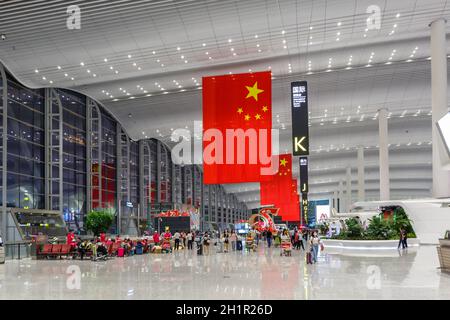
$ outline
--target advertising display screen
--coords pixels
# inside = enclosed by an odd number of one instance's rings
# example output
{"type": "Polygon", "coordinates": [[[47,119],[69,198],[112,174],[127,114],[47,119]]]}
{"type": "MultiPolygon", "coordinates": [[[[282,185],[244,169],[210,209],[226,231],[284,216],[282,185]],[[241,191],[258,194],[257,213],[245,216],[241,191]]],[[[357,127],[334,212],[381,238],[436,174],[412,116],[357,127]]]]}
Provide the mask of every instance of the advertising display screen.
{"type": "Polygon", "coordinates": [[[317,205],[316,208],[316,221],[319,223],[323,222],[325,220],[330,218],[330,205],[317,205]]]}
{"type": "Polygon", "coordinates": [[[448,113],[442,118],[437,122],[437,125],[440,133],[448,154],[450,158],[450,113],[448,113]]]}
{"type": "Polygon", "coordinates": [[[309,137],[308,104],[307,81],[301,81],[299,82],[291,82],[291,101],[292,109],[291,107],[292,117],[292,128],[293,150],[293,156],[302,156],[309,155],[309,137]]]}

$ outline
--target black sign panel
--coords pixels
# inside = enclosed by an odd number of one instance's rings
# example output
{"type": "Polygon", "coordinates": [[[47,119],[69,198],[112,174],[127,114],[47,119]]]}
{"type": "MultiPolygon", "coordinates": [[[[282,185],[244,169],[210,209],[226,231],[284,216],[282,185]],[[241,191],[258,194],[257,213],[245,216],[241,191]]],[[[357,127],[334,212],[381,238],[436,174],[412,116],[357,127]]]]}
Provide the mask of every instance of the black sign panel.
{"type": "Polygon", "coordinates": [[[307,193],[309,192],[308,183],[308,158],[306,157],[301,157],[299,158],[300,168],[300,193],[307,193]]]}
{"type": "Polygon", "coordinates": [[[308,211],[309,207],[308,197],[307,193],[302,193],[301,198],[301,223],[307,225],[308,223],[307,219],[308,215],[308,211]]]}
{"type": "Polygon", "coordinates": [[[307,81],[301,81],[299,82],[292,82],[291,85],[292,124],[293,146],[293,156],[302,156],[309,155],[309,141],[308,100],[307,81]]]}

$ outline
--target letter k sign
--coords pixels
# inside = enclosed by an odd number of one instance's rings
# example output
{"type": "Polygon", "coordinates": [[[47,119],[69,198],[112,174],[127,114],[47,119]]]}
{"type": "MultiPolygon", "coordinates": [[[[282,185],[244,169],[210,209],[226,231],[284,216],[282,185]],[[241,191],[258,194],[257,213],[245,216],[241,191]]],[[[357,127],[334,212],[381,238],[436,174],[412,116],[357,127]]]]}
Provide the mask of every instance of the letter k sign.
{"type": "Polygon", "coordinates": [[[305,147],[302,144],[306,137],[304,135],[303,138],[302,136],[300,140],[299,137],[295,137],[295,152],[297,152],[301,151],[305,152],[307,151],[305,147]]]}

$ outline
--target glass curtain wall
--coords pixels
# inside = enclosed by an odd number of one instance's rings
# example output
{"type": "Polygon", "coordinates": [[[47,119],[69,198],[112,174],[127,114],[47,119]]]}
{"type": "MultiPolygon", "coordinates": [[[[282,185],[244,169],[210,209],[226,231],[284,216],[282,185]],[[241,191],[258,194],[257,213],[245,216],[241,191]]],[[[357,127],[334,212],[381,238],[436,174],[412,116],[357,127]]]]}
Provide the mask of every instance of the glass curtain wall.
{"type": "Polygon", "coordinates": [[[26,88],[9,77],[7,84],[7,104],[8,102],[7,132],[7,206],[34,209],[44,209],[45,205],[45,185],[44,180],[45,162],[44,150],[45,146],[44,123],[45,101],[45,92],[43,89],[33,90],[26,88]]]}
{"type": "Polygon", "coordinates": [[[63,109],[63,209],[63,213],[66,223],[70,229],[79,229],[83,227],[84,217],[86,213],[86,187],[87,183],[86,178],[86,98],[82,95],[64,90],[57,90],[63,109]]]}
{"type": "MultiPolygon", "coordinates": [[[[61,89],[29,89],[17,82],[11,75],[7,74],[6,81],[0,77],[0,89],[6,86],[7,118],[3,120],[4,109],[0,109],[0,129],[3,137],[0,141],[1,146],[6,142],[6,148],[1,148],[0,153],[1,159],[5,158],[6,162],[1,164],[0,171],[7,165],[6,174],[0,174],[0,202],[7,207],[60,210],[70,229],[83,231],[87,210],[109,209],[113,213],[117,214],[119,195],[122,200],[130,201],[136,207],[141,204],[140,215],[143,220],[149,219],[145,227],[153,225],[151,215],[183,205],[188,205],[201,209],[202,219],[207,223],[224,221],[221,216],[226,210],[225,195],[221,186],[203,186],[201,167],[189,165],[181,167],[172,163],[170,149],[163,143],[155,139],[144,140],[143,159],[139,159],[139,143],[133,141],[124,133],[128,147],[125,155],[122,149],[118,155],[117,142],[118,123],[106,110],[93,100],[73,91],[61,89]],[[122,177],[128,187],[126,200],[117,190],[118,156],[127,161],[126,177],[122,177]],[[142,171],[144,175],[142,186],[139,179],[142,171]],[[56,128],[58,134],[53,134],[50,128],[56,128]],[[142,195],[142,202],[140,188],[144,188],[142,195]],[[46,112],[50,121],[46,122],[46,112]],[[3,157],[4,149],[8,150],[3,157]],[[4,129],[3,121],[7,125],[4,129]]],[[[236,200],[232,206],[237,207],[240,203],[236,200]]],[[[4,100],[0,99],[1,108],[4,100]]]]}

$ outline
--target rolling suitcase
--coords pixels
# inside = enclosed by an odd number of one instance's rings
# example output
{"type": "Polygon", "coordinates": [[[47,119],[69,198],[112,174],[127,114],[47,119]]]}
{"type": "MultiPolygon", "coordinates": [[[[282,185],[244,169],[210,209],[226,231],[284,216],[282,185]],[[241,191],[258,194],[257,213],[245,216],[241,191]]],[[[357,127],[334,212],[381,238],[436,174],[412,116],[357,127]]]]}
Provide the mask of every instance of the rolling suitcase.
{"type": "Polygon", "coordinates": [[[123,248],[118,248],[117,252],[117,256],[120,257],[124,257],[125,249],[123,248]]]}
{"type": "Polygon", "coordinates": [[[241,242],[240,240],[236,242],[236,248],[238,251],[242,251],[242,240],[241,242]]]}
{"type": "Polygon", "coordinates": [[[312,264],[312,254],[310,251],[306,253],[306,260],[307,264],[312,264]]]}

